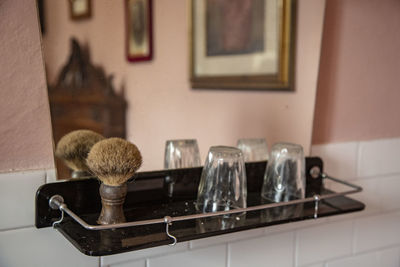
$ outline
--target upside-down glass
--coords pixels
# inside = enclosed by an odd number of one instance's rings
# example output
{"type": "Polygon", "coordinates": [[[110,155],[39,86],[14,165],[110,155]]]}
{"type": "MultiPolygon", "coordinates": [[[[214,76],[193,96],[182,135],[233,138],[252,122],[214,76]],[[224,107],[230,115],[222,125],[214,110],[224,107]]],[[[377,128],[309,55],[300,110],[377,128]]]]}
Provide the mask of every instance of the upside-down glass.
{"type": "Polygon", "coordinates": [[[288,201],[305,197],[305,162],[303,149],[300,145],[288,143],[277,143],[272,148],[265,174],[261,195],[265,199],[274,202],[288,201]]]}
{"type": "Polygon", "coordinates": [[[166,141],[164,163],[164,168],[167,169],[185,168],[201,166],[201,163],[199,151],[198,144],[196,139],[184,139],[180,140],[170,140],[166,141]]]}
{"type": "Polygon", "coordinates": [[[202,173],[198,189],[198,195],[196,204],[196,208],[203,213],[210,212],[224,211],[236,208],[245,208],[247,205],[247,184],[245,168],[242,152],[238,148],[223,146],[215,146],[210,148],[202,173]]]}
{"type": "Polygon", "coordinates": [[[244,160],[245,162],[258,161],[263,161],[268,160],[268,148],[266,140],[263,138],[246,138],[244,139],[239,139],[237,143],[237,147],[243,152],[244,160]]]}
{"type": "MultiPolygon", "coordinates": [[[[164,163],[164,168],[167,169],[188,168],[201,166],[201,163],[199,151],[198,144],[196,139],[183,139],[179,140],[170,140],[166,141],[164,163]]],[[[169,175],[165,179],[165,183],[168,184],[168,196],[171,197],[173,196],[175,182],[169,175]]]]}

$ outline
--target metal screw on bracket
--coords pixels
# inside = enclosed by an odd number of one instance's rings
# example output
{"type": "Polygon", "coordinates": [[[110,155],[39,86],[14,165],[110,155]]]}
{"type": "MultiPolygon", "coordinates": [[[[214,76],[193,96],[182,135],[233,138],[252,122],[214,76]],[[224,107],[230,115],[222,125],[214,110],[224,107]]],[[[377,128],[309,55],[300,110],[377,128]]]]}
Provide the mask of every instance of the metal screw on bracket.
{"type": "Polygon", "coordinates": [[[54,195],[50,198],[49,202],[49,206],[54,210],[59,210],[60,205],[64,203],[64,200],[62,196],[58,195],[54,195]]]}
{"type": "Polygon", "coordinates": [[[320,167],[316,166],[312,167],[310,170],[310,174],[312,178],[316,179],[320,177],[321,171],[320,167]]]}

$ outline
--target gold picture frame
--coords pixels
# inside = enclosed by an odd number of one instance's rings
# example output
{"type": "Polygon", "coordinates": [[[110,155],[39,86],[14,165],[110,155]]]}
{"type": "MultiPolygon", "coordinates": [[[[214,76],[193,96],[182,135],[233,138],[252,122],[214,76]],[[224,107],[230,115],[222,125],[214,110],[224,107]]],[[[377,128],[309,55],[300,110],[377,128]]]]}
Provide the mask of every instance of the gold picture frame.
{"type": "Polygon", "coordinates": [[[192,88],[213,89],[236,89],[294,91],[294,65],[296,6],[296,0],[260,0],[238,1],[239,5],[251,3],[246,6],[234,7],[229,0],[191,0],[190,30],[190,79],[192,88]],[[237,10],[248,12],[238,15],[237,10]]]}
{"type": "Polygon", "coordinates": [[[69,0],[70,18],[73,20],[78,20],[87,19],[91,17],[92,13],[92,5],[91,0],[69,0]]]}

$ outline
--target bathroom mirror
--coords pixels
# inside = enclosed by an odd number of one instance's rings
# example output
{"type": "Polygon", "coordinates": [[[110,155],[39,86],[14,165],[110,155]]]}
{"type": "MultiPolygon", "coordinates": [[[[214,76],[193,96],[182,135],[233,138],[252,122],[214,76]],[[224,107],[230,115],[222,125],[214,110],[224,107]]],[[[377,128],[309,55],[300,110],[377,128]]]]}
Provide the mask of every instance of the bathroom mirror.
{"type": "MultiPolygon", "coordinates": [[[[192,89],[190,82],[190,0],[164,0],[142,1],[146,3],[153,2],[151,11],[153,52],[151,60],[132,62],[126,56],[127,15],[130,1],[118,1],[100,0],[92,1],[91,10],[91,17],[84,20],[71,20],[69,12],[68,1],[58,0],[43,0],[43,18],[45,31],[42,36],[43,50],[49,88],[50,91],[57,83],[63,68],[68,62],[71,52],[71,38],[75,37],[82,49],[86,51],[91,63],[103,73],[103,86],[111,88],[126,101],[125,124],[125,138],[138,146],[144,156],[141,171],[163,169],[165,142],[172,139],[197,139],[203,163],[210,146],[217,145],[235,146],[239,138],[266,138],[269,146],[276,142],[283,141],[301,144],[308,156],[311,140],[312,126],[324,13],[325,1],[316,0],[308,1],[297,1],[295,64],[294,92],[243,90],[218,90],[192,89]]],[[[95,118],[101,112],[89,114],[95,118]]],[[[281,0],[265,0],[279,3],[281,0]]],[[[67,178],[64,174],[58,178],[67,178]]]]}

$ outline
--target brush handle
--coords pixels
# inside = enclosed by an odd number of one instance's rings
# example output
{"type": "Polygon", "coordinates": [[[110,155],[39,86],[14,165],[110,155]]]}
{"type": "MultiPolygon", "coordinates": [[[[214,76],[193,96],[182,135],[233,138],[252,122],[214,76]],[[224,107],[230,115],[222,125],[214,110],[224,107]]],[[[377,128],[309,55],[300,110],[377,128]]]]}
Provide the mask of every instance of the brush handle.
{"type": "Polygon", "coordinates": [[[101,213],[96,223],[103,224],[111,224],[127,222],[124,215],[123,206],[127,192],[127,184],[125,183],[119,186],[112,186],[106,185],[102,183],[99,190],[102,201],[102,208],[101,213]]]}

